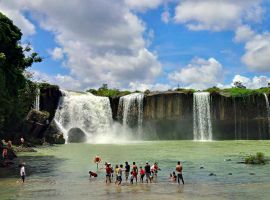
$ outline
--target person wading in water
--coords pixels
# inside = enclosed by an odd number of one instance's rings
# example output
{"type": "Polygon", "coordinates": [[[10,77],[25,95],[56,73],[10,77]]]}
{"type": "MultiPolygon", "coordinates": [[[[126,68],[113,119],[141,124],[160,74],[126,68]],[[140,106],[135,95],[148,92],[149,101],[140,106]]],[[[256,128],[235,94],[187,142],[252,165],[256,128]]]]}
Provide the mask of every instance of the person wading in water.
{"type": "Polygon", "coordinates": [[[184,181],[182,173],[183,168],[180,161],[179,160],[176,166],[177,178],[177,179],[179,186],[180,184],[180,180],[181,178],[183,185],[184,183],[184,181]]]}

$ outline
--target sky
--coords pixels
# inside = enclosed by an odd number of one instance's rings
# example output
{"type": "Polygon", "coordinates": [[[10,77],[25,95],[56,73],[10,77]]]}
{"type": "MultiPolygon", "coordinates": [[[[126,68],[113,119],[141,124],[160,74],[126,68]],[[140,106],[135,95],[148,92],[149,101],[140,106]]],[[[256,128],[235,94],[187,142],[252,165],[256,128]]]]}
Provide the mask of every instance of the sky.
{"type": "Polygon", "coordinates": [[[105,83],[111,88],[134,90],[166,90],[178,87],[185,88],[204,89],[215,86],[223,88],[232,86],[235,81],[241,81],[247,88],[256,88],[265,87],[270,81],[270,0],[113,0],[78,0],[74,1],[60,0],[0,0],[0,11],[11,19],[23,32],[22,45],[30,43],[32,47],[43,59],[43,63],[35,63],[29,70],[33,75],[33,79],[59,85],[62,89],[83,90],[91,88],[98,88],[105,83]]]}

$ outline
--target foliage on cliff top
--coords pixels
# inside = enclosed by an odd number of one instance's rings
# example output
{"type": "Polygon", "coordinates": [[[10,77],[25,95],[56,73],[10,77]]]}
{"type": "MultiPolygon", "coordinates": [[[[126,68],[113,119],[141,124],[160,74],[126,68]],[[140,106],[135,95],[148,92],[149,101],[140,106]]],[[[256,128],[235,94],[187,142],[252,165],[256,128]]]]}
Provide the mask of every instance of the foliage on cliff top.
{"type": "Polygon", "coordinates": [[[22,34],[19,28],[14,25],[12,21],[0,12],[0,132],[12,131],[19,127],[23,119],[29,111],[35,97],[35,93],[36,85],[32,82],[31,82],[27,76],[25,69],[31,66],[35,62],[41,62],[42,60],[36,52],[32,52],[30,45],[23,47],[20,42],[21,40],[22,34]]]}
{"type": "Polygon", "coordinates": [[[267,162],[267,160],[262,152],[257,152],[256,155],[249,155],[245,157],[245,164],[266,164],[267,162]]]}
{"type": "Polygon", "coordinates": [[[54,85],[44,82],[42,83],[38,83],[38,87],[41,89],[54,89],[59,90],[59,86],[58,85],[54,85]]]}
{"type": "Polygon", "coordinates": [[[97,90],[95,89],[90,89],[86,91],[98,96],[115,97],[127,95],[133,93],[129,91],[121,91],[117,89],[112,89],[108,88],[108,85],[106,84],[102,84],[104,85],[97,90]]]}
{"type": "Polygon", "coordinates": [[[197,90],[192,89],[178,88],[174,90],[180,92],[187,94],[192,94],[197,90]]]}
{"type": "Polygon", "coordinates": [[[253,89],[239,88],[235,87],[222,89],[217,87],[213,87],[205,90],[204,91],[210,92],[212,94],[214,93],[226,95],[234,97],[246,97],[252,95],[261,95],[265,93],[268,94],[270,94],[270,87],[263,88],[257,89],[253,89]]]}

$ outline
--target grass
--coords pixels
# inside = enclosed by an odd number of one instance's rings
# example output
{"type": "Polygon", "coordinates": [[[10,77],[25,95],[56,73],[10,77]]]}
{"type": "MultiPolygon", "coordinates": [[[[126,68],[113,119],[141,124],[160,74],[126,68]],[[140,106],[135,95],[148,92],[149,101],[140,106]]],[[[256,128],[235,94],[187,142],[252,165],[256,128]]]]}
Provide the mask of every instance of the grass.
{"type": "Polygon", "coordinates": [[[267,161],[263,153],[261,152],[257,152],[256,155],[249,155],[245,157],[245,164],[266,164],[267,162],[267,161]]]}

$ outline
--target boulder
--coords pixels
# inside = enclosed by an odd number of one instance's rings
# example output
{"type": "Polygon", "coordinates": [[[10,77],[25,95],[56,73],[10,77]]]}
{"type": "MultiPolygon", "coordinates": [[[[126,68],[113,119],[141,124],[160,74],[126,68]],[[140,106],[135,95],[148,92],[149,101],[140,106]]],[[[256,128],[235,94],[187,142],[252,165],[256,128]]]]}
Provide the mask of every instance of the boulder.
{"type": "Polygon", "coordinates": [[[45,138],[45,142],[49,143],[50,144],[64,144],[65,142],[65,138],[64,140],[63,133],[59,129],[56,124],[54,120],[50,123],[50,124],[48,128],[47,129],[44,134],[45,138]]]}
{"type": "Polygon", "coordinates": [[[71,143],[81,143],[86,142],[86,134],[79,128],[73,128],[69,130],[68,135],[68,142],[71,143]]]}

